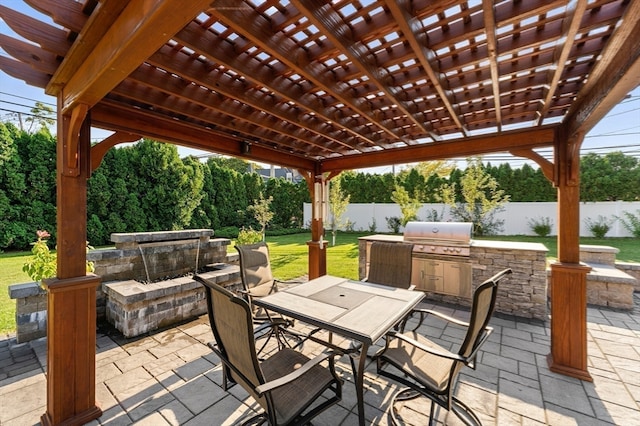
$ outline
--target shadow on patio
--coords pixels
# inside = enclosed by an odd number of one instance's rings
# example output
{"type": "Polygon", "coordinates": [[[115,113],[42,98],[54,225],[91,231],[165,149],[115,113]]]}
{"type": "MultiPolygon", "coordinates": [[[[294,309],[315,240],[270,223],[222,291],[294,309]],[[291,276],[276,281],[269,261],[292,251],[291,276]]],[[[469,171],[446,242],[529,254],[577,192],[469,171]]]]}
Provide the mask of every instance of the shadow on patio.
{"type": "MultiPolygon", "coordinates": [[[[640,425],[640,295],[636,294],[634,311],[626,312],[588,307],[589,370],[595,382],[589,383],[552,373],[547,367],[546,356],[549,351],[549,324],[498,315],[490,322],[496,330],[481,352],[481,361],[476,371],[464,369],[457,392],[477,413],[485,425],[600,425],[605,424],[640,425]]],[[[97,343],[96,397],[104,413],[94,424],[203,425],[236,424],[252,416],[257,406],[240,386],[234,386],[229,393],[222,390],[220,362],[205,344],[213,339],[207,319],[204,315],[196,320],[140,338],[126,339],[107,325],[99,327],[97,343]]],[[[7,426],[37,424],[46,408],[46,383],[44,373],[46,362],[46,339],[16,345],[14,338],[0,340],[0,424],[7,426]]],[[[375,365],[370,362],[365,377],[365,396],[367,424],[388,424],[385,411],[397,385],[375,376],[375,365]]],[[[348,360],[343,357],[338,368],[347,382],[343,388],[343,401],[314,420],[315,425],[357,425],[356,395],[348,360]]],[[[402,416],[410,425],[426,424],[429,402],[419,401],[402,407],[402,416]]],[[[448,325],[445,329],[426,326],[422,331],[446,346],[460,337],[460,330],[448,325]]],[[[425,303],[424,305],[466,319],[467,311],[425,303]]],[[[454,415],[446,420],[446,412],[440,410],[439,423],[460,424],[454,415]]],[[[306,350],[318,350],[306,343],[306,350]]]]}

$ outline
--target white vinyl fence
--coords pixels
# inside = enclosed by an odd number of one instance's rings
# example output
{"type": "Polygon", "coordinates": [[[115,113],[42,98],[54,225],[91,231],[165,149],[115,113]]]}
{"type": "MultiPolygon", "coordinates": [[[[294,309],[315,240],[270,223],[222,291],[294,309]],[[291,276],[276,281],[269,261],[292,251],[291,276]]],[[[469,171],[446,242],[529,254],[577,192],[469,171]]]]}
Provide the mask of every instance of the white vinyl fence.
{"type": "MultiPolygon", "coordinates": [[[[551,235],[557,235],[557,202],[512,202],[504,205],[504,210],[496,214],[496,218],[504,221],[503,231],[499,235],[535,235],[528,223],[532,220],[539,220],[548,217],[552,226],[551,235]]],[[[588,202],[580,203],[580,235],[585,237],[592,236],[585,222],[588,217],[593,222],[598,222],[600,215],[610,221],[614,221],[606,237],[628,237],[633,235],[624,228],[620,220],[615,220],[616,217],[624,217],[623,212],[628,212],[638,217],[640,213],[640,202],[618,202],[588,202]]],[[[375,204],[351,203],[348,207],[346,212],[342,217],[343,222],[349,221],[354,231],[391,232],[387,224],[387,217],[401,217],[400,207],[396,204],[375,204]],[[375,230],[371,229],[375,220],[375,230]]],[[[418,213],[418,221],[432,220],[433,212],[437,213],[438,220],[445,221],[453,220],[449,213],[449,207],[443,204],[424,204],[418,213]]],[[[311,204],[304,203],[304,223],[308,225],[311,220],[311,204]]],[[[325,224],[325,228],[329,228],[329,219],[325,224]]]]}

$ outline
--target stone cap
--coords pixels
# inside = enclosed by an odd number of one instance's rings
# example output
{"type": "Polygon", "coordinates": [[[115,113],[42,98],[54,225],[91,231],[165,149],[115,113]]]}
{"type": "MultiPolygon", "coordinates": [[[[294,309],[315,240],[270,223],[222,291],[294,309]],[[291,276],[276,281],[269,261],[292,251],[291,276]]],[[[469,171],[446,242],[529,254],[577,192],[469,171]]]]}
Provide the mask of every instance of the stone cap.
{"type": "Polygon", "coordinates": [[[38,282],[29,282],[27,283],[16,284],[8,286],[9,297],[12,299],[18,299],[43,294],[47,291],[41,288],[38,282]]]}
{"type": "Polygon", "coordinates": [[[548,252],[547,248],[544,244],[540,243],[526,242],[510,241],[488,240],[483,240],[475,239],[471,241],[471,247],[475,247],[492,249],[513,250],[522,250],[542,252],[548,252]]]}
{"type": "Polygon", "coordinates": [[[619,253],[619,249],[614,247],[609,246],[597,245],[583,245],[581,244],[578,249],[582,252],[586,252],[607,253],[612,253],[616,254],[619,253]]]}
{"type": "Polygon", "coordinates": [[[190,239],[196,239],[206,237],[210,237],[214,235],[214,231],[211,229],[186,229],[188,230],[166,231],[128,233],[111,233],[111,242],[118,243],[139,242],[137,243],[168,241],[190,239]]]}

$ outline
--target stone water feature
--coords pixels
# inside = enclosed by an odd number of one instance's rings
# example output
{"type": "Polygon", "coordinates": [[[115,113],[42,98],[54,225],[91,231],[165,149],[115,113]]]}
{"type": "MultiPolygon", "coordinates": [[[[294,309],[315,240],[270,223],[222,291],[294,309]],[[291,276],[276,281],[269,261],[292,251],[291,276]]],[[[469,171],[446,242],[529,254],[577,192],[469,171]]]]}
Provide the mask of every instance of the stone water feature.
{"type": "Polygon", "coordinates": [[[227,263],[227,246],[231,243],[227,238],[212,239],[213,231],[209,229],[193,230],[113,234],[111,239],[116,245],[115,249],[89,253],[96,266],[96,273],[104,279],[102,286],[106,301],[105,306],[105,318],[127,337],[132,337],[204,314],[207,310],[203,288],[191,278],[195,271],[200,271],[209,278],[226,287],[240,284],[238,266],[227,263]]]}
{"type": "MultiPolygon", "coordinates": [[[[205,294],[202,286],[190,278],[196,270],[217,283],[233,290],[241,286],[237,254],[227,255],[227,246],[232,242],[225,238],[212,238],[214,233],[212,229],[192,229],[190,230],[111,234],[111,239],[116,248],[93,250],[87,254],[87,260],[94,262],[96,274],[101,277],[102,285],[97,288],[96,299],[97,316],[99,320],[106,319],[127,337],[132,337],[204,314],[206,310],[205,294]]],[[[10,286],[10,297],[16,300],[17,307],[16,318],[18,343],[46,336],[47,296],[37,283],[25,283],[10,286]]]]}

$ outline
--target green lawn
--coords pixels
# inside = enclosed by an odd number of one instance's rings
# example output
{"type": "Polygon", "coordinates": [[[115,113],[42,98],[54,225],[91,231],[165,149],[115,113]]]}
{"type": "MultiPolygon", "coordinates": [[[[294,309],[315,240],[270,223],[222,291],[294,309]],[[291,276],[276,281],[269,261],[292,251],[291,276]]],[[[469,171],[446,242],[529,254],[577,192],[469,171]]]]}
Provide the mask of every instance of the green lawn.
{"type": "Polygon", "coordinates": [[[22,272],[22,267],[30,252],[13,252],[9,253],[0,253],[0,270],[4,271],[0,276],[0,336],[15,330],[15,300],[9,299],[8,288],[10,284],[22,283],[31,281],[26,273],[22,272]]]}
{"type": "MultiPolygon", "coordinates": [[[[307,273],[308,267],[308,249],[306,243],[311,238],[309,233],[272,237],[267,237],[274,275],[278,278],[286,280],[298,277],[307,273]]],[[[0,277],[0,335],[15,330],[15,301],[8,298],[8,285],[30,281],[28,277],[22,270],[22,266],[31,252],[0,253],[0,270],[5,271],[0,277]]],[[[335,247],[329,245],[327,249],[327,272],[332,275],[341,276],[353,279],[358,279],[358,238],[371,233],[338,233],[335,247]]],[[[606,238],[602,239],[588,238],[581,238],[581,244],[614,246],[620,250],[617,256],[618,261],[640,262],[640,244],[637,239],[627,238],[606,238]]],[[[549,249],[548,257],[554,259],[557,255],[557,244],[556,237],[506,236],[485,238],[506,241],[538,242],[543,244],[549,249]]],[[[233,248],[229,246],[229,253],[236,252],[233,248]]],[[[326,237],[329,241],[332,237],[327,233],[326,237]]]]}

